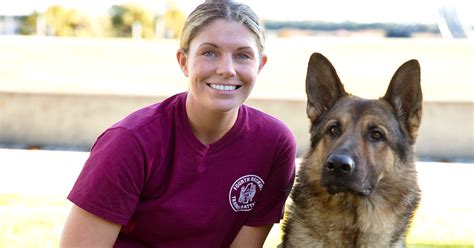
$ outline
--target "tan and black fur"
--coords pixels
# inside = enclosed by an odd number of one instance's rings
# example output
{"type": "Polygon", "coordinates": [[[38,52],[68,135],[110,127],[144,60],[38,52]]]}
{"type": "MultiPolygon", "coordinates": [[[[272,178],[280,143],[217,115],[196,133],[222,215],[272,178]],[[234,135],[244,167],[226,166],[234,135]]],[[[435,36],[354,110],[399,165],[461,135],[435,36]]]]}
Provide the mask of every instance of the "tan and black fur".
{"type": "Polygon", "coordinates": [[[405,63],[396,71],[384,96],[376,100],[363,99],[346,93],[342,84],[334,68],[327,58],[315,52],[309,60],[306,83],[307,101],[307,114],[310,120],[311,146],[301,165],[291,197],[292,201],[283,229],[283,242],[281,246],[285,248],[327,247],[331,248],[340,247],[404,247],[406,232],[420,199],[420,193],[414,161],[414,146],[422,112],[422,95],[420,83],[420,65],[415,59],[405,63]]]}

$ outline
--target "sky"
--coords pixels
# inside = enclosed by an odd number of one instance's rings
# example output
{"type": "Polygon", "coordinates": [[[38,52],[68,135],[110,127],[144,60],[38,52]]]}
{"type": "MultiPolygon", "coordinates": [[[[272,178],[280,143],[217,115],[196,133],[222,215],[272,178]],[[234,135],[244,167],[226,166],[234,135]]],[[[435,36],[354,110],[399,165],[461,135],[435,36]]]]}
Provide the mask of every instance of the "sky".
{"type": "MultiPolygon", "coordinates": [[[[438,19],[438,11],[440,7],[447,4],[456,7],[459,16],[466,23],[474,25],[474,1],[466,0],[361,0],[354,1],[346,0],[285,0],[239,0],[249,5],[262,19],[271,20],[304,20],[333,21],[337,22],[344,21],[352,21],[361,23],[380,22],[411,23],[436,23],[438,19]]],[[[165,9],[166,5],[174,1],[172,0],[16,0],[14,1],[3,1],[0,4],[0,14],[10,11],[16,12],[29,11],[34,8],[44,10],[49,6],[55,3],[63,4],[63,6],[74,7],[85,10],[90,13],[95,14],[99,14],[105,12],[111,5],[129,2],[133,2],[138,3],[148,8],[158,10],[165,9]]],[[[204,0],[175,0],[177,6],[187,13],[204,0]]]]}
{"type": "MultiPolygon", "coordinates": [[[[257,13],[261,13],[262,18],[274,19],[307,20],[338,21],[351,21],[364,23],[377,22],[416,23],[436,23],[439,17],[438,10],[444,3],[439,0],[394,0],[390,1],[382,0],[359,0],[355,1],[339,0],[331,0],[327,1],[315,0],[291,0],[292,5],[288,6],[278,6],[274,12],[269,10],[269,1],[249,1],[249,5],[254,5],[253,7],[257,13]]],[[[469,1],[451,1],[447,0],[451,3],[458,2],[453,6],[458,6],[456,11],[470,10],[470,13],[466,15],[471,17],[470,23],[474,24],[474,8],[469,1]],[[467,8],[468,4],[471,8],[467,8]]]]}

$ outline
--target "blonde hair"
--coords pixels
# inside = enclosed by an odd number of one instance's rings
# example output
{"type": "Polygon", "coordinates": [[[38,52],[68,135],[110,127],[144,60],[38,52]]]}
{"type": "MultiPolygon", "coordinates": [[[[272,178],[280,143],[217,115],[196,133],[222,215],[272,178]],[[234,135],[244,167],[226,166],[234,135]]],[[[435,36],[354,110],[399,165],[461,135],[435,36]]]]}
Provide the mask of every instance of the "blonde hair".
{"type": "Polygon", "coordinates": [[[207,0],[195,8],[190,14],[185,22],[180,40],[180,48],[187,54],[191,42],[204,27],[213,21],[219,19],[223,19],[231,21],[235,21],[244,24],[251,32],[255,34],[255,38],[260,55],[262,55],[264,50],[265,40],[264,27],[257,16],[249,6],[241,3],[237,3],[230,0],[207,0]]]}

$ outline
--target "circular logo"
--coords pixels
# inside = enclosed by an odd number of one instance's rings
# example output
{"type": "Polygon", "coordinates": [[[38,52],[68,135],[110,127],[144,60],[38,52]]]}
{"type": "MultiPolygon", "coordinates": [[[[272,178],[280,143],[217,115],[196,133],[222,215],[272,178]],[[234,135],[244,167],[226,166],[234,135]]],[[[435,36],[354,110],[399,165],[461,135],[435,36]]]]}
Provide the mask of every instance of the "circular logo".
{"type": "Polygon", "coordinates": [[[242,211],[248,211],[252,210],[256,203],[256,195],[262,190],[264,185],[264,181],[259,177],[255,175],[246,175],[236,180],[231,187],[229,193],[229,201],[232,208],[235,212],[242,211]]]}

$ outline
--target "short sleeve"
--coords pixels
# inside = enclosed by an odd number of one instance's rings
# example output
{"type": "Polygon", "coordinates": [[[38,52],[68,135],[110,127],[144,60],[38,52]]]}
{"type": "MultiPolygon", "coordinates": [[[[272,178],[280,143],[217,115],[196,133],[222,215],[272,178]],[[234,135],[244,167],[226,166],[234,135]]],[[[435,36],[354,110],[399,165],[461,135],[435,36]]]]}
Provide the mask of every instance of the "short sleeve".
{"type": "Polygon", "coordinates": [[[245,225],[252,226],[260,226],[278,223],[283,218],[285,203],[293,185],[295,177],[296,142],[293,135],[288,130],[288,134],[285,137],[275,158],[270,176],[266,180],[264,187],[258,200],[250,216],[245,225]]]}
{"type": "Polygon", "coordinates": [[[97,140],[91,150],[90,156],[84,166],[68,197],[69,200],[81,208],[93,214],[118,224],[125,225],[135,210],[144,182],[144,155],[143,150],[139,143],[131,131],[123,128],[112,128],[103,133],[97,140]]]}

